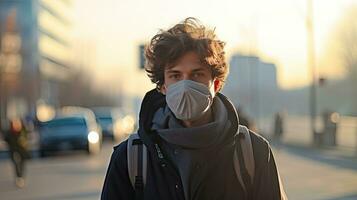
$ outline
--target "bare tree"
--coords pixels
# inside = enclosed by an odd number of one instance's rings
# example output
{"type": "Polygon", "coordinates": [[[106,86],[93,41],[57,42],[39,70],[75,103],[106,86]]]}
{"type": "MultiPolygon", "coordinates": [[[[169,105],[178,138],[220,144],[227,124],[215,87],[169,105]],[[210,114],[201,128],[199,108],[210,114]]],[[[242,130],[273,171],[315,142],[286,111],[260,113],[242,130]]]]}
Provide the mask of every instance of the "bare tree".
{"type": "Polygon", "coordinates": [[[339,44],[340,42],[339,49],[340,55],[344,65],[345,66],[348,73],[349,78],[353,81],[355,87],[357,84],[357,20],[356,22],[357,16],[357,6],[356,6],[349,9],[345,16],[342,20],[341,24],[338,30],[338,37],[339,44]]]}
{"type": "Polygon", "coordinates": [[[346,72],[346,81],[349,88],[342,88],[350,90],[350,95],[342,98],[350,98],[352,106],[351,114],[357,115],[357,19],[357,5],[349,8],[338,22],[333,33],[330,38],[329,45],[332,57],[327,58],[330,60],[333,59],[337,59],[345,72],[346,72]]]}

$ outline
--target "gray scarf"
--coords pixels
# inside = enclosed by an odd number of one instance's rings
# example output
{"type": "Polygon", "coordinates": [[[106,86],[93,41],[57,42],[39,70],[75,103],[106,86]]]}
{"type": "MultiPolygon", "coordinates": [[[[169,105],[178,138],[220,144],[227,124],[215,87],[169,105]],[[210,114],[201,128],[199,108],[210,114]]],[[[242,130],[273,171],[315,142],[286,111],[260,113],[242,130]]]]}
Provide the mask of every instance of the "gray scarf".
{"type": "Polygon", "coordinates": [[[189,200],[194,198],[197,188],[204,184],[205,177],[212,173],[209,163],[210,157],[212,153],[220,149],[228,133],[231,123],[228,119],[228,112],[222,101],[217,96],[212,105],[214,120],[211,122],[198,127],[187,128],[183,126],[170,110],[168,107],[162,108],[157,111],[154,116],[152,129],[157,131],[158,133],[163,139],[165,141],[162,147],[179,171],[184,189],[185,199],[189,200]],[[197,173],[198,168],[200,172],[197,173]]]}

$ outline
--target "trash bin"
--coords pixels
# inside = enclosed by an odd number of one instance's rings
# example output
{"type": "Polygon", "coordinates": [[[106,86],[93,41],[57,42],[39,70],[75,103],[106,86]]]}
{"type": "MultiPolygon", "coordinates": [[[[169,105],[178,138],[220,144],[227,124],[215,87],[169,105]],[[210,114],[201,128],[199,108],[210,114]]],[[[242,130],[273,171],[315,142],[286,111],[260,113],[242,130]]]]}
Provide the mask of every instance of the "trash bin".
{"type": "Polygon", "coordinates": [[[323,143],[323,132],[321,132],[315,131],[313,134],[313,142],[315,146],[321,146],[323,143]]]}
{"type": "Polygon", "coordinates": [[[340,116],[339,115],[337,112],[326,112],[324,115],[324,126],[323,141],[323,145],[328,146],[335,146],[337,145],[336,136],[338,124],[340,116]]]}

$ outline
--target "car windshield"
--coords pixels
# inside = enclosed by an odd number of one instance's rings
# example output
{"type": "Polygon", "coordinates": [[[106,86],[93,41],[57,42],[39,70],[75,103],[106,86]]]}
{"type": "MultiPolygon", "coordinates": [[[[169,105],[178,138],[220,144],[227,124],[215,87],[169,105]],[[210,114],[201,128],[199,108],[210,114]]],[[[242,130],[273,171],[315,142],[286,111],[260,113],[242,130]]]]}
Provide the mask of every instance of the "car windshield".
{"type": "Polygon", "coordinates": [[[108,125],[113,123],[113,121],[112,117],[108,116],[103,116],[101,117],[97,117],[97,120],[100,125],[108,125]]]}
{"type": "Polygon", "coordinates": [[[84,126],[86,126],[85,120],[82,118],[66,118],[64,119],[57,119],[47,122],[44,126],[48,128],[52,128],[67,127],[84,126]]]}

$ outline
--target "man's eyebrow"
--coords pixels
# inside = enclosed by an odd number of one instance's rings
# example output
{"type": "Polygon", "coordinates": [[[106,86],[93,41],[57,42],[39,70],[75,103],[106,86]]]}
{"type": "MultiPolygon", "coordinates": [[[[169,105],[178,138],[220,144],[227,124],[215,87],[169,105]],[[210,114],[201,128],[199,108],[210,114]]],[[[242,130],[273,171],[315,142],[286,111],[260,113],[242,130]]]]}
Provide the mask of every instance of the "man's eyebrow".
{"type": "Polygon", "coordinates": [[[168,70],[164,70],[168,73],[180,73],[180,71],[178,70],[170,69],[166,69],[168,70]]]}
{"type": "Polygon", "coordinates": [[[194,72],[205,71],[205,68],[204,67],[200,67],[192,70],[194,72]]]}

